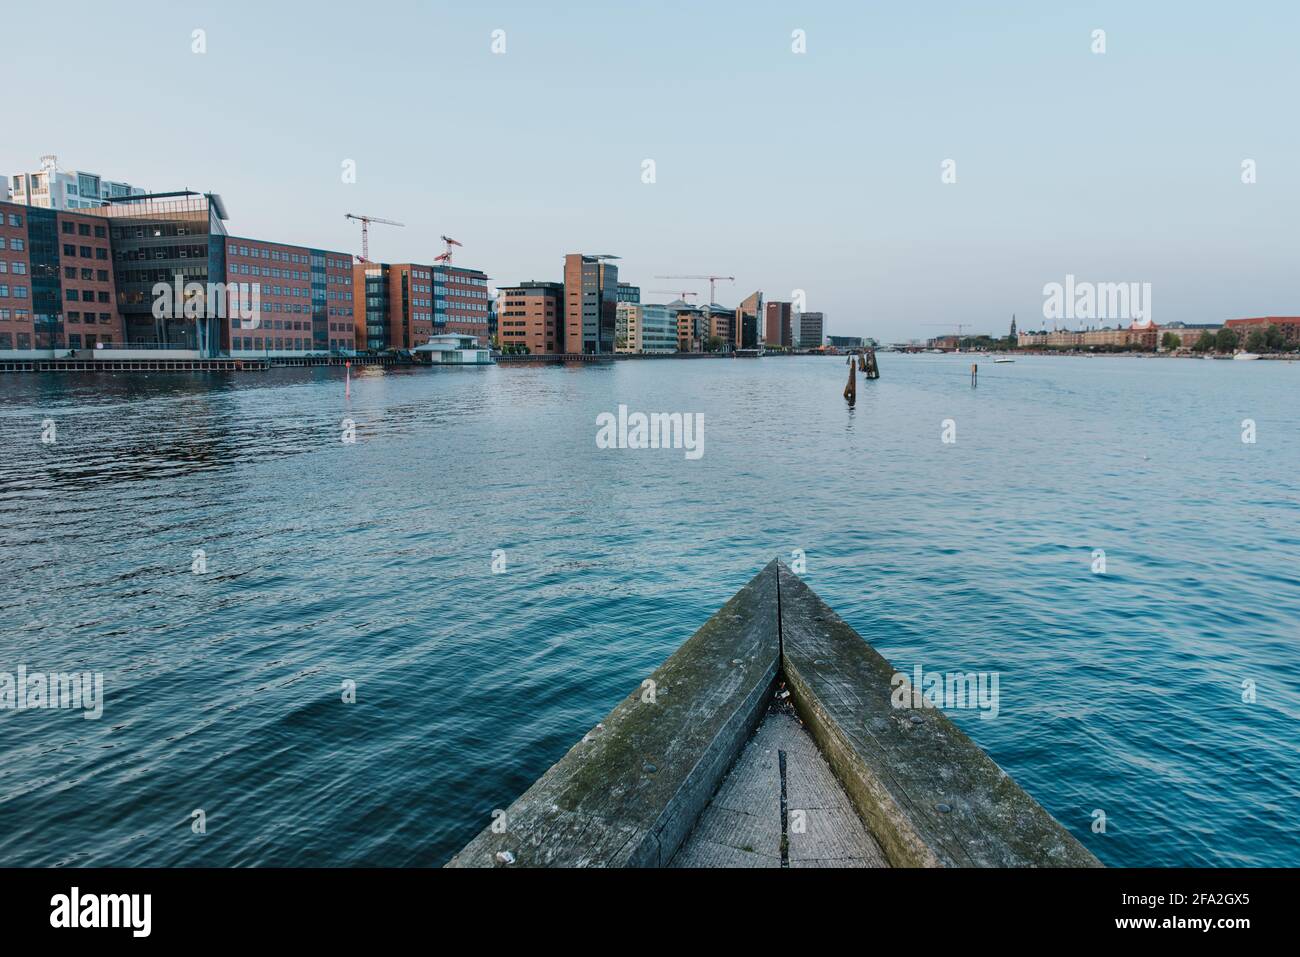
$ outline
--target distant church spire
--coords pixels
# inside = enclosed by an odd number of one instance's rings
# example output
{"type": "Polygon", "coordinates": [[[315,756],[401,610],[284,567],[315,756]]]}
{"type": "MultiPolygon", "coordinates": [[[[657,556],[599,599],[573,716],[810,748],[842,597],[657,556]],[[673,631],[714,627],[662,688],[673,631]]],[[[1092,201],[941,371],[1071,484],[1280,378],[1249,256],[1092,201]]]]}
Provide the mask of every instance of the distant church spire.
{"type": "Polygon", "coordinates": [[[1010,338],[1014,340],[1017,336],[1017,326],[1015,317],[1015,313],[1013,315],[1010,328],[1010,338]]]}

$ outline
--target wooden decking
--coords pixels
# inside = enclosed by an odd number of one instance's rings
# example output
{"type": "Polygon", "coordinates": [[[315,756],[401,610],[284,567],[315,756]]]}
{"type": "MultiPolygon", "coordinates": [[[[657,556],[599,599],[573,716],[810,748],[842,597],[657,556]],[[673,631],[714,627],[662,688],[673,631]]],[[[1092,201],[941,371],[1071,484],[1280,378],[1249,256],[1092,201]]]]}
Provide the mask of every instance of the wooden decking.
{"type": "Polygon", "coordinates": [[[699,819],[696,827],[670,865],[677,868],[889,867],[883,852],[871,836],[813,740],[791,709],[771,708],[699,819]]]}

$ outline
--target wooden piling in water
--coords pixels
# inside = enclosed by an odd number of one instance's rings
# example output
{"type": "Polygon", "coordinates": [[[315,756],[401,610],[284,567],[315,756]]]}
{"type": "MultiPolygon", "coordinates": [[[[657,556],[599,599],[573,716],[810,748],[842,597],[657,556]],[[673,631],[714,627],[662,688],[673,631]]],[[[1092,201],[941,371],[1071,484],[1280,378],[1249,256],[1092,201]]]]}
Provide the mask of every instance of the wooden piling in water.
{"type": "Polygon", "coordinates": [[[856,366],[850,359],[848,380],[844,392],[844,398],[849,402],[850,406],[854,405],[856,398],[856,366]]]}
{"type": "Polygon", "coordinates": [[[971,383],[972,387],[977,386],[978,364],[972,362],[971,369],[971,383]]]}
{"type": "Polygon", "coordinates": [[[867,349],[864,354],[864,362],[863,367],[866,379],[878,379],[880,376],[876,355],[874,349],[867,349]]]}

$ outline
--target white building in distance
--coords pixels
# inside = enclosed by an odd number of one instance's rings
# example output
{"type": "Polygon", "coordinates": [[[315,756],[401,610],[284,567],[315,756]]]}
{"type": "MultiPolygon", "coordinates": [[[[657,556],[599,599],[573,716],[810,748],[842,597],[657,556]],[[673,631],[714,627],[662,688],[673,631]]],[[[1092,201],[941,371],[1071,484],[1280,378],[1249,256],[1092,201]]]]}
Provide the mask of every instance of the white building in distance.
{"type": "Polygon", "coordinates": [[[104,206],[109,199],[146,194],[145,190],[123,182],[108,180],[97,174],[80,171],[66,171],[58,168],[56,155],[41,156],[41,168],[38,172],[14,174],[12,188],[12,202],[49,209],[71,210],[104,206]]]}

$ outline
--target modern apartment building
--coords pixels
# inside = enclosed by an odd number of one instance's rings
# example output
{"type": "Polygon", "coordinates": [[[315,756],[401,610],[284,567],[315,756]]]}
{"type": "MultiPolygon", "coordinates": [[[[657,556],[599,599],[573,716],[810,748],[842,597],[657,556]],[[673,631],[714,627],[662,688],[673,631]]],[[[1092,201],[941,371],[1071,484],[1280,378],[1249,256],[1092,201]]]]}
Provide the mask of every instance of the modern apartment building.
{"type": "Polygon", "coordinates": [[[489,277],[481,270],[452,265],[440,264],[432,267],[433,279],[433,321],[437,332],[476,336],[481,345],[486,346],[489,340],[490,295],[487,284],[489,277]]]}
{"type": "Polygon", "coordinates": [[[610,261],[619,257],[606,254],[576,254],[566,254],[564,268],[565,294],[563,332],[561,351],[572,353],[605,354],[614,352],[618,285],[618,268],[610,261]]]}
{"type": "Polygon", "coordinates": [[[41,156],[41,169],[36,172],[15,174],[13,178],[13,201],[20,204],[55,210],[72,210],[100,207],[113,199],[145,194],[145,190],[123,182],[108,180],[97,174],[80,171],[59,170],[55,155],[41,156]]]}
{"type": "Polygon", "coordinates": [[[289,356],[310,352],[353,350],[356,341],[353,292],[354,276],[350,254],[238,237],[225,238],[225,280],[228,289],[256,286],[258,314],[250,316],[231,314],[237,311],[227,309],[221,348],[233,356],[289,356]]]}
{"type": "Polygon", "coordinates": [[[617,288],[617,302],[622,303],[640,303],[640,287],[624,282],[619,282],[617,288]]]}
{"type": "Polygon", "coordinates": [[[526,348],[529,355],[550,354],[562,351],[559,346],[563,323],[564,284],[555,282],[530,281],[501,289],[498,298],[498,341],[503,349],[509,346],[526,348]]]}
{"type": "Polygon", "coordinates": [[[795,346],[802,349],[814,349],[819,348],[823,345],[825,330],[824,315],[820,312],[807,312],[803,313],[793,312],[791,321],[793,342],[795,346]]]}
{"type": "Polygon", "coordinates": [[[628,353],[671,353],[677,351],[678,341],[675,312],[670,312],[669,306],[661,304],[645,304],[634,302],[620,302],[617,307],[616,340],[616,351],[628,353]]]}
{"type": "Polygon", "coordinates": [[[769,301],[766,305],[765,311],[764,344],[771,346],[778,346],[789,348],[793,346],[792,327],[792,306],[791,302],[769,301]]]}

